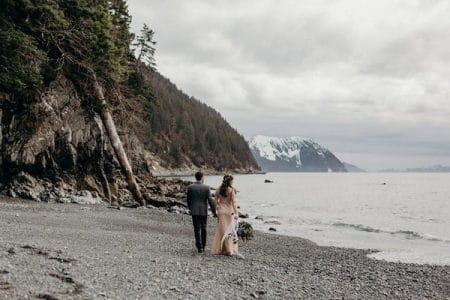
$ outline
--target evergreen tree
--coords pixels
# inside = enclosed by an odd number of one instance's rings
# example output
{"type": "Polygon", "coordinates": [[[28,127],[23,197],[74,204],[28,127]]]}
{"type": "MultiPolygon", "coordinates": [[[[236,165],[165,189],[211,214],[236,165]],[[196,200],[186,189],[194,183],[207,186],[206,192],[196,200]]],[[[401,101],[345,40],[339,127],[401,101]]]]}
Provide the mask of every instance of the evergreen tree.
{"type": "Polygon", "coordinates": [[[148,120],[148,141],[151,150],[156,154],[164,157],[167,162],[173,162],[173,166],[194,165],[198,167],[213,167],[222,169],[249,168],[258,168],[250,151],[247,143],[242,136],[225,121],[221,115],[211,108],[195,99],[186,95],[167,79],[163,77],[157,72],[150,71],[146,74],[157,101],[153,113],[148,120]],[[181,154],[180,158],[177,149],[172,147],[175,143],[180,146],[181,154]]]}
{"type": "Polygon", "coordinates": [[[108,3],[111,16],[112,20],[114,45],[116,45],[115,50],[116,51],[115,55],[121,59],[121,65],[126,66],[131,54],[130,47],[132,41],[134,36],[129,30],[131,22],[131,17],[128,12],[128,7],[125,1],[121,0],[110,0],[108,3]]]}
{"type": "Polygon", "coordinates": [[[154,58],[156,41],[154,41],[154,31],[149,28],[146,23],[144,24],[140,35],[137,36],[135,42],[131,45],[133,45],[133,50],[137,56],[137,62],[141,61],[145,63],[148,67],[155,71],[156,67],[156,63],[154,58]]]}
{"type": "Polygon", "coordinates": [[[101,118],[131,191],[137,200],[144,203],[116,129],[106,101],[113,93],[126,70],[131,37],[128,28],[130,20],[124,0],[3,0],[0,4],[0,44],[2,48],[0,59],[0,69],[2,73],[0,77],[0,92],[7,92],[17,99],[15,106],[20,107],[17,101],[36,100],[49,82],[59,74],[64,75],[74,83],[79,93],[101,118]]]}

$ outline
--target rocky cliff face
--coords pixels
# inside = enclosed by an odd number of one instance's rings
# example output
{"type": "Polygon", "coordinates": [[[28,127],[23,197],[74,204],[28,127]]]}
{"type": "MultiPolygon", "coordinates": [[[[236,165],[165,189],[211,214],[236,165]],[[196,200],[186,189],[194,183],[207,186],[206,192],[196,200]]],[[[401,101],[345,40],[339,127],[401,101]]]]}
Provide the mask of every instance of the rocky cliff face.
{"type": "Polygon", "coordinates": [[[274,172],[347,172],[343,164],[332,152],[313,141],[304,139],[297,137],[284,138],[270,137],[259,135],[252,138],[249,142],[250,148],[256,160],[263,170],[274,172]]]}
{"type": "MultiPolygon", "coordinates": [[[[51,185],[66,187],[65,190],[86,190],[95,191],[99,196],[103,196],[103,186],[107,180],[112,187],[114,194],[119,197],[119,189],[116,182],[120,179],[120,170],[106,136],[100,118],[86,110],[72,83],[64,77],[58,77],[42,95],[37,102],[18,104],[17,99],[13,102],[6,94],[2,95],[0,110],[1,138],[1,176],[4,193],[14,196],[14,192],[22,190],[13,187],[23,184],[30,192],[24,192],[22,196],[39,200],[46,200],[47,195],[37,195],[41,192],[48,191],[47,187],[51,185]]],[[[134,171],[141,175],[149,175],[151,168],[151,154],[144,149],[137,138],[125,126],[120,129],[125,148],[133,164],[134,171]]]]}
{"type": "MultiPolygon", "coordinates": [[[[22,102],[12,99],[6,94],[0,94],[0,189],[3,194],[44,201],[81,202],[91,201],[95,203],[104,197],[105,183],[109,184],[114,199],[121,201],[132,201],[132,197],[126,188],[119,166],[104,130],[101,120],[87,108],[70,80],[60,76],[50,84],[46,92],[42,94],[38,101],[32,103],[22,102]]],[[[112,111],[123,144],[147,201],[162,205],[158,197],[167,197],[173,202],[177,195],[181,200],[185,186],[180,183],[175,186],[170,186],[170,182],[162,183],[151,176],[153,171],[159,169],[162,159],[150,151],[142,140],[146,130],[146,123],[140,116],[140,103],[128,103],[128,110],[115,102],[112,111]]]]}
{"type": "MultiPolygon", "coordinates": [[[[95,202],[105,195],[104,189],[107,182],[110,186],[113,198],[122,201],[132,200],[122,176],[120,168],[100,119],[96,114],[92,113],[78,94],[72,82],[60,75],[37,100],[31,103],[20,101],[0,92],[0,190],[3,194],[37,200],[48,201],[79,202],[78,192],[84,190],[83,194],[95,202]]],[[[156,197],[167,196],[164,188],[155,190],[155,185],[160,186],[159,181],[152,177],[152,172],[159,173],[163,170],[170,170],[170,164],[160,156],[164,149],[156,153],[150,149],[155,147],[149,138],[150,130],[143,111],[144,104],[134,98],[113,100],[110,107],[120,136],[134,172],[138,179],[144,192],[149,192],[147,201],[152,202],[156,192],[156,197]]],[[[253,160],[240,162],[243,169],[233,171],[250,171],[258,168],[253,160]]],[[[179,194],[184,192],[183,187],[178,186],[173,189],[179,194]]],[[[195,165],[185,165],[184,172],[189,168],[196,169],[195,165]]],[[[202,167],[214,171],[214,166],[206,165],[202,167]]],[[[170,140],[166,140],[166,145],[170,146],[170,140]]]]}

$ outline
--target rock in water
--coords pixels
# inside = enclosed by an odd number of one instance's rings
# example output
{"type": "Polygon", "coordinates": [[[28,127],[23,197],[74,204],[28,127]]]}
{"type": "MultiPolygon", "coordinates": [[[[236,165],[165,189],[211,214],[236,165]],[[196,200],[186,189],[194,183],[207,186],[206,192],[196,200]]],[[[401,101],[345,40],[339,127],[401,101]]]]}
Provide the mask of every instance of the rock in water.
{"type": "Polygon", "coordinates": [[[239,218],[249,218],[249,214],[245,213],[243,213],[239,212],[239,218]]]}

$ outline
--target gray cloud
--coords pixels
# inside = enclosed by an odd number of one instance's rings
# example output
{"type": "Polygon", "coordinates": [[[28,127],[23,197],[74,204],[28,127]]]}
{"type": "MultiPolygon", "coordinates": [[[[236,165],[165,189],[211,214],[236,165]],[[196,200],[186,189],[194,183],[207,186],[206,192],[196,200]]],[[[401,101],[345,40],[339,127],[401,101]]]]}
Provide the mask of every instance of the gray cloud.
{"type": "Polygon", "coordinates": [[[450,81],[450,41],[448,37],[450,2],[443,0],[381,1],[341,0],[278,1],[272,0],[230,1],[130,0],[129,7],[134,19],[133,27],[136,32],[145,21],[156,31],[158,69],[186,92],[216,108],[244,135],[263,134],[284,136],[297,135],[313,138],[340,154],[347,160],[369,169],[412,167],[437,163],[450,163],[449,144],[445,142],[445,133],[450,131],[450,106],[449,101],[450,81]]]}

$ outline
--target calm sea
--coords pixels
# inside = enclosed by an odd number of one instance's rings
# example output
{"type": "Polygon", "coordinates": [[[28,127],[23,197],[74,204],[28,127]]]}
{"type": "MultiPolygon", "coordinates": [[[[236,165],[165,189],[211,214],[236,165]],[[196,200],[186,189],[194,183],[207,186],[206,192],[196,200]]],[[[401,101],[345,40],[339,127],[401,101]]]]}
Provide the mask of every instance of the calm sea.
{"type": "MultiPolygon", "coordinates": [[[[269,227],[275,227],[278,234],[303,237],[323,245],[381,250],[370,257],[386,260],[419,263],[442,264],[450,265],[450,174],[413,174],[349,173],[270,173],[263,175],[236,175],[234,184],[238,190],[238,202],[242,211],[250,214],[250,221],[257,229],[268,231],[269,227]],[[275,183],[264,183],[265,179],[272,179],[275,183]],[[255,219],[259,215],[263,220],[255,219]]],[[[221,177],[217,176],[206,177],[206,183],[214,187],[220,185],[221,177]]]]}

